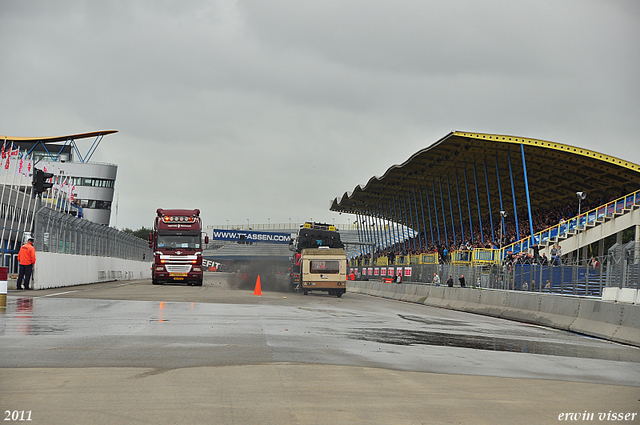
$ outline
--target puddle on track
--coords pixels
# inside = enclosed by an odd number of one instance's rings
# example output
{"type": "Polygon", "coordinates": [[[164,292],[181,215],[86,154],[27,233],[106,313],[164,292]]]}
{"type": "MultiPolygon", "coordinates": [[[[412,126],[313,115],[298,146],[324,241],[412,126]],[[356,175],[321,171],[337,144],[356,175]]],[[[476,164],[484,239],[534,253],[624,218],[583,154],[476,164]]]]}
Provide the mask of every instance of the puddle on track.
{"type": "Polygon", "coordinates": [[[480,335],[457,334],[434,332],[384,328],[382,329],[362,329],[351,332],[349,336],[353,339],[403,346],[423,345],[447,347],[453,347],[484,350],[547,355],[633,362],[640,362],[640,349],[632,347],[626,347],[618,344],[598,341],[602,346],[587,345],[520,339],[493,337],[480,335]]]}

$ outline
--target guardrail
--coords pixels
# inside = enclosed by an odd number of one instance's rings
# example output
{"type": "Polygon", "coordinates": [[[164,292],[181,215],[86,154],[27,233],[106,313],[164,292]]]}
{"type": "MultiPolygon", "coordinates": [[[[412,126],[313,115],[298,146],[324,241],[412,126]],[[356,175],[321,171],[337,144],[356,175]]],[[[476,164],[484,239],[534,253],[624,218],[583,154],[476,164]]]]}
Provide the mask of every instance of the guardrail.
{"type": "Polygon", "coordinates": [[[622,215],[625,211],[636,205],[640,205],[640,190],[612,201],[567,220],[528,237],[522,239],[501,249],[498,261],[504,259],[505,253],[510,251],[515,254],[525,251],[535,244],[546,244],[563,237],[565,238],[571,235],[580,228],[593,227],[607,219],[622,215]]]}

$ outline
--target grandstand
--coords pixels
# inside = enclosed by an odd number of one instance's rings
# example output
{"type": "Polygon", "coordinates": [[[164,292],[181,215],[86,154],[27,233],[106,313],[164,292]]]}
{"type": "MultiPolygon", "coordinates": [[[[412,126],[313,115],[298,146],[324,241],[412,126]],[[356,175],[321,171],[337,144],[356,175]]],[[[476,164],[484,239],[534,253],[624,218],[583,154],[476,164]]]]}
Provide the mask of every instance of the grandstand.
{"type": "MultiPolygon", "coordinates": [[[[605,238],[615,237],[614,248],[620,251],[623,244],[622,231],[630,228],[635,230],[630,263],[638,264],[640,255],[640,166],[616,157],[573,146],[547,141],[512,136],[454,131],[428,147],[417,152],[402,164],[392,166],[380,177],[372,177],[368,183],[332,201],[330,210],[354,214],[358,222],[379,224],[368,227],[366,233],[375,243],[359,259],[371,259],[371,265],[390,259],[417,264],[445,262],[465,265],[492,265],[508,262],[540,264],[550,261],[557,245],[561,244],[562,255],[555,264],[574,264],[583,267],[600,258],[600,287],[603,279],[602,265],[613,247],[604,245],[605,238]],[[406,237],[396,231],[404,225],[414,237],[406,237]],[[397,224],[379,226],[388,222],[397,224]]],[[[582,269],[571,273],[576,276],[584,273],[582,269]]]]}

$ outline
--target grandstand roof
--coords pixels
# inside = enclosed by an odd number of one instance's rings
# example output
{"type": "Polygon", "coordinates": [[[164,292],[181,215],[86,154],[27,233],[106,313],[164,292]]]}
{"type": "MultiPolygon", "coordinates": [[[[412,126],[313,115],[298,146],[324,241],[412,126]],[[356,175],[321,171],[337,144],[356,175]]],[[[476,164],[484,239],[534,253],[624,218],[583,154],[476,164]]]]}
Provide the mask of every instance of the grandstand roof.
{"type": "MultiPolygon", "coordinates": [[[[453,131],[430,146],[417,152],[402,164],[391,166],[382,177],[373,177],[363,186],[357,186],[353,191],[333,200],[330,209],[336,211],[369,215],[375,215],[376,211],[393,211],[386,208],[377,209],[380,205],[391,204],[396,198],[398,208],[403,209],[402,196],[417,200],[414,205],[420,206],[420,196],[424,196],[424,208],[427,209],[427,194],[434,211],[434,189],[436,205],[443,203],[448,214],[452,203],[453,216],[458,216],[461,209],[464,218],[468,217],[468,208],[477,218],[478,202],[483,217],[488,216],[489,206],[487,187],[494,217],[500,210],[500,188],[504,209],[513,212],[512,177],[518,213],[527,208],[524,168],[521,151],[523,146],[532,210],[577,202],[576,191],[588,192],[588,200],[616,197],[640,189],[640,165],[612,156],[582,148],[554,142],[513,136],[453,131]],[[469,201],[467,205],[467,186],[469,201]]],[[[397,217],[407,216],[401,223],[408,224],[408,214],[397,213],[397,217]]],[[[389,218],[389,213],[380,213],[381,216],[389,218]]]]}

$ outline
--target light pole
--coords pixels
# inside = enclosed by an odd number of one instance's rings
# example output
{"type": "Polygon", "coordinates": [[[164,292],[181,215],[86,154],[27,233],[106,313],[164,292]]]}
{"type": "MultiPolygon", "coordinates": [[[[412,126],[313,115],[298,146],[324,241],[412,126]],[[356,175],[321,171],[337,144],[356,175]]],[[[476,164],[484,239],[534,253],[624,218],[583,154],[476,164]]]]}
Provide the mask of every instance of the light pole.
{"type": "Polygon", "coordinates": [[[500,211],[500,214],[502,218],[501,223],[501,229],[500,235],[499,248],[502,248],[503,244],[504,230],[504,220],[507,216],[507,212],[505,211],[500,211]]]}
{"type": "Polygon", "coordinates": [[[268,218],[268,229],[270,229],[270,218],[268,218]]]}
{"type": "Polygon", "coordinates": [[[227,224],[227,231],[229,228],[229,220],[226,220],[227,224]]]}
{"type": "Polygon", "coordinates": [[[501,218],[500,229],[500,239],[498,249],[499,247],[499,258],[501,262],[502,262],[504,254],[502,249],[503,247],[504,224],[504,219],[507,215],[507,212],[501,210],[500,213],[501,218]]]}
{"type": "Polygon", "coordinates": [[[579,238],[580,232],[580,227],[581,205],[581,201],[585,199],[588,193],[584,192],[576,192],[579,202],[579,208],[577,222],[576,226],[577,234],[577,253],[578,251],[577,257],[578,263],[579,265],[580,257],[580,247],[579,242],[580,242],[579,238]]]}
{"type": "Polygon", "coordinates": [[[247,220],[247,230],[249,230],[249,219],[245,219],[247,220]]]}
{"type": "Polygon", "coordinates": [[[289,218],[289,229],[293,228],[292,227],[291,222],[291,218],[289,218]]]}

